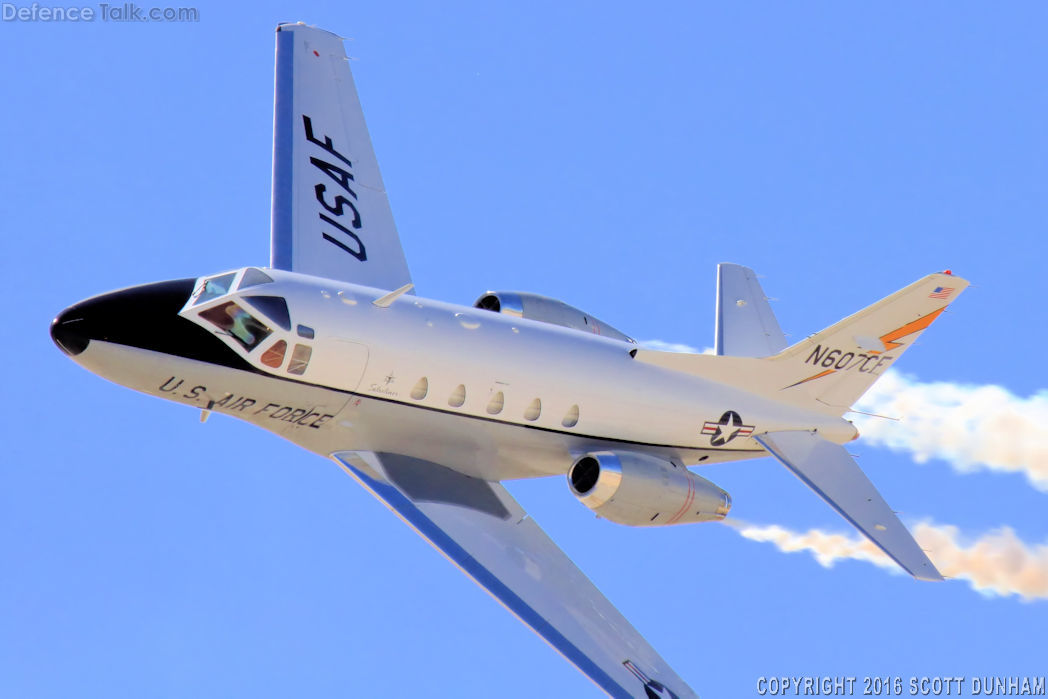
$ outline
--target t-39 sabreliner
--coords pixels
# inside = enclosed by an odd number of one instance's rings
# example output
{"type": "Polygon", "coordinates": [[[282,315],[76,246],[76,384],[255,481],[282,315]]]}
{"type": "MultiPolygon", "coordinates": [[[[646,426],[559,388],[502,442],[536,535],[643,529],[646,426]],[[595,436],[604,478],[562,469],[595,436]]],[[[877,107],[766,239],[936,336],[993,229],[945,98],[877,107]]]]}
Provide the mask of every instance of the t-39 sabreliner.
{"type": "Polygon", "coordinates": [[[723,520],[732,504],[728,493],[689,470],[696,465],[773,455],[906,571],[922,580],[942,577],[842,445],[858,435],[843,415],[968,285],[948,272],[928,276],[789,348],[755,276],[743,266],[721,264],[717,282],[715,356],[644,350],[625,334],[558,300],[524,292],[487,292],[470,308],[416,296],[340,37],[299,23],[277,27],[271,265],[139,286],[90,298],[63,311],[51,324],[52,339],[76,362],[101,376],[144,393],[246,420],[334,461],[599,686],[614,697],[694,697],[694,692],[523,510],[499,481],[565,474],[569,493],[602,518],[626,525],[650,527],[723,520]]]}

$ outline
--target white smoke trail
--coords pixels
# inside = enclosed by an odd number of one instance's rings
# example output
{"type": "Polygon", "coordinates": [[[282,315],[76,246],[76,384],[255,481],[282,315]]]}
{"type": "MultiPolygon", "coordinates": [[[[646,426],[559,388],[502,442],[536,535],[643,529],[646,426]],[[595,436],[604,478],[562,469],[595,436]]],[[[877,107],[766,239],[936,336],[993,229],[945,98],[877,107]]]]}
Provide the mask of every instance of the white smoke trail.
{"type": "Polygon", "coordinates": [[[944,459],[960,472],[982,469],[1023,473],[1037,489],[1048,492],[1048,393],[1042,391],[1026,398],[1019,397],[999,386],[991,385],[978,386],[944,382],[924,383],[898,372],[888,371],[855,406],[858,410],[902,418],[897,422],[859,415],[855,422],[865,443],[910,452],[919,464],[934,457],[944,459]]]}
{"type": "Polygon", "coordinates": [[[639,341],[639,345],[645,349],[660,351],[695,354],[715,354],[714,350],[710,348],[699,349],[683,343],[666,342],[662,340],[655,339],[639,341]]]}
{"type": "MultiPolygon", "coordinates": [[[[1003,596],[1017,595],[1026,601],[1048,598],[1048,543],[1029,545],[1020,540],[1011,528],[1003,526],[965,544],[955,526],[921,523],[911,528],[914,536],[936,566],[944,576],[965,579],[978,592],[1003,596]]],[[[901,572],[897,565],[864,537],[851,537],[813,529],[803,533],[794,532],[779,526],[758,526],[735,520],[725,520],[744,537],[756,541],[773,543],[783,552],[809,551],[823,567],[830,567],[839,560],[850,559],[867,561],[894,572],[901,572]]]]}

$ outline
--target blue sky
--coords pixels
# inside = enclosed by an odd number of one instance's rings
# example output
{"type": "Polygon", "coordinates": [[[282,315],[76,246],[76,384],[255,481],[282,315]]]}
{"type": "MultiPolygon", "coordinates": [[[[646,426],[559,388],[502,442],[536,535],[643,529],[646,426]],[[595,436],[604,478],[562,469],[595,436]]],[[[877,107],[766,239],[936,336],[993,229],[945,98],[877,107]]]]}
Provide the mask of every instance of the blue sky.
{"type": "MultiPolygon", "coordinates": [[[[715,263],[734,261],[758,269],[785,331],[798,340],[929,272],[951,268],[974,284],[898,367],[919,380],[1002,386],[1021,398],[1044,391],[1045,312],[1040,298],[1048,192],[1048,93],[1043,89],[1048,11],[1041,3],[928,2],[917,7],[826,3],[535,4],[311,4],[303,10],[272,2],[239,9],[206,2],[194,24],[0,23],[3,88],[0,218],[6,337],[0,504],[0,696],[599,696],[597,689],[329,462],[222,415],[201,426],[196,412],[119,388],[75,366],[50,343],[47,323],[64,306],[107,289],[267,262],[274,30],[279,21],[306,20],[355,39],[346,45],[413,276],[424,296],[469,304],[486,289],[527,289],[565,299],[638,338],[710,345],[715,263]]],[[[702,696],[752,697],[760,675],[1043,675],[1048,635],[1048,602],[980,594],[963,580],[925,585],[856,560],[822,568],[809,554],[785,554],[718,524],[636,531],[594,518],[557,478],[511,485],[519,500],[702,696]]],[[[868,474],[904,518],[954,525],[972,539],[1005,524],[1030,545],[1047,542],[1046,496],[1019,473],[959,472],[943,459],[925,462],[859,441],[854,448],[868,474]]],[[[734,496],[734,515],[748,522],[851,533],[843,521],[774,461],[766,459],[699,471],[734,496]]]]}

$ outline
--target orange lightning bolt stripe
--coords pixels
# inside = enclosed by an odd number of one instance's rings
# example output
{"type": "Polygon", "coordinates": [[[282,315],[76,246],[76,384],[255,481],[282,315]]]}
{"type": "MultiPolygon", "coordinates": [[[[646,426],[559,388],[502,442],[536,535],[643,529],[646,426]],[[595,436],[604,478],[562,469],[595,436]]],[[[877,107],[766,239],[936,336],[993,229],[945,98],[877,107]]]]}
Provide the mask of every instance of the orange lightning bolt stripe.
{"type": "MultiPolygon", "coordinates": [[[[943,307],[929,314],[919,318],[903,326],[880,337],[880,339],[884,345],[884,352],[888,352],[903,345],[895,341],[908,335],[925,330],[947,307],[943,307]]],[[[881,353],[876,350],[871,353],[881,353]]]]}
{"type": "MultiPolygon", "coordinates": [[[[869,350],[870,355],[879,355],[904,345],[896,340],[921,331],[928,327],[942,312],[946,310],[946,306],[945,306],[887,333],[879,338],[884,346],[884,350],[869,350]]],[[[782,390],[790,388],[815,380],[837,372],[837,369],[828,369],[783,388],[782,390]]]]}
{"type": "Polygon", "coordinates": [[[836,373],[837,369],[828,369],[817,374],[804,379],[788,386],[783,389],[790,388],[828,375],[834,373],[836,373]]]}

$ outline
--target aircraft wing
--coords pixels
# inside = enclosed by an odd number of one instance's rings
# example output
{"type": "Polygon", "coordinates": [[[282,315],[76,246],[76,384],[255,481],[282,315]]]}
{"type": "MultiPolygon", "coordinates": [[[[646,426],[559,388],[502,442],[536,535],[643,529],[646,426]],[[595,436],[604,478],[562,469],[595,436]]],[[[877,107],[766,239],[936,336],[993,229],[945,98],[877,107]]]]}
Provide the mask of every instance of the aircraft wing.
{"type": "Polygon", "coordinates": [[[466,476],[439,464],[397,454],[347,451],[331,454],[338,464],[462,570],[611,696],[644,698],[697,696],[517,503],[502,485],[466,476]]]}
{"type": "Polygon", "coordinates": [[[340,36],[301,24],[283,24],[277,27],[271,237],[271,267],[386,289],[398,289],[412,282],[340,36]]]}
{"type": "Polygon", "coordinates": [[[849,522],[901,567],[918,579],[940,582],[943,578],[910,533],[883,499],[872,483],[843,446],[825,440],[810,432],[795,431],[791,432],[771,432],[756,436],[756,440],[849,522]]]}

